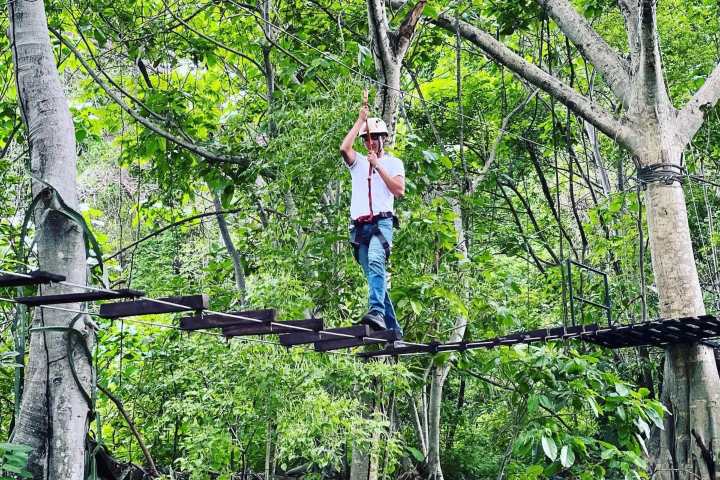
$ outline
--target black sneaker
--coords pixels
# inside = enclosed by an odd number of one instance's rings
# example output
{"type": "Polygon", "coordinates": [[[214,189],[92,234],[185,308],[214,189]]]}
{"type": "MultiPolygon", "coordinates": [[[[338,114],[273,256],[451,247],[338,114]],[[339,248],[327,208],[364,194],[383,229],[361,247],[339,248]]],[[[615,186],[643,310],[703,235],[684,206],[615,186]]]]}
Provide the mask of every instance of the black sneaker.
{"type": "Polygon", "coordinates": [[[386,326],[385,321],[383,315],[377,312],[371,311],[364,315],[360,321],[361,324],[365,324],[370,326],[374,330],[386,330],[386,326]]]}

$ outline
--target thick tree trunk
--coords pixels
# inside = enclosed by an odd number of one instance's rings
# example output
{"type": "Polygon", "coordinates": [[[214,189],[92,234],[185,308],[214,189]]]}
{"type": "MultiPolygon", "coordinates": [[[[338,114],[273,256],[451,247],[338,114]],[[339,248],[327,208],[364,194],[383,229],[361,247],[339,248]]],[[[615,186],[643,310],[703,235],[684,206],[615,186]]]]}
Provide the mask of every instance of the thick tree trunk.
{"type": "MultiPolygon", "coordinates": [[[[29,136],[32,174],[51,185],[71,208],[77,208],[75,139],[73,123],[59,78],[50,44],[43,0],[15,0],[8,3],[12,25],[9,31],[10,42],[14,42],[13,55],[16,69],[18,92],[29,136]]],[[[13,441],[33,447],[28,465],[34,479],[69,480],[83,480],[85,447],[89,408],[71,374],[66,348],[67,333],[60,331],[36,331],[31,334],[29,359],[26,370],[25,388],[17,424],[13,433],[13,441]]],[[[86,259],[82,228],[56,211],[59,207],[50,195],[45,195],[35,211],[39,268],[66,276],[70,282],[86,284],[86,259]]],[[[33,327],[68,326],[74,315],[61,311],[36,309],[33,327]]],[[[83,388],[89,392],[93,370],[77,345],[71,354],[83,388]]],[[[42,288],[42,294],[67,293],[73,289],[60,285],[42,288]]],[[[33,180],[33,196],[41,193],[47,185],[33,180]]],[[[85,334],[86,322],[76,322],[75,327],[85,334]]],[[[80,304],[66,306],[79,310],[80,304]]]]}
{"type": "MultiPolygon", "coordinates": [[[[378,460],[377,451],[373,447],[377,445],[380,441],[380,432],[374,431],[370,439],[370,448],[354,442],[352,444],[350,480],[378,480],[378,460]]],[[[367,408],[366,417],[375,418],[382,415],[380,405],[383,400],[382,391],[375,387],[374,401],[369,396],[365,398],[365,403],[367,408]]]]}
{"type": "Polygon", "coordinates": [[[370,470],[370,455],[356,444],[353,444],[351,456],[350,474],[349,479],[352,480],[370,480],[369,472],[370,470]]]}
{"type": "MultiPolygon", "coordinates": [[[[712,348],[702,345],[673,345],[666,350],[662,401],[672,414],[665,418],[665,429],[661,434],[659,462],[656,478],[666,480],[690,478],[694,475],[703,479],[714,479],[719,477],[715,466],[719,461],[717,449],[720,444],[720,418],[717,414],[720,403],[720,381],[712,348]]],[[[679,184],[667,185],[660,181],[649,185],[646,195],[647,213],[653,269],[660,299],[660,312],[662,317],[673,318],[705,314],[705,310],[692,249],[683,190],[679,184]]]]}

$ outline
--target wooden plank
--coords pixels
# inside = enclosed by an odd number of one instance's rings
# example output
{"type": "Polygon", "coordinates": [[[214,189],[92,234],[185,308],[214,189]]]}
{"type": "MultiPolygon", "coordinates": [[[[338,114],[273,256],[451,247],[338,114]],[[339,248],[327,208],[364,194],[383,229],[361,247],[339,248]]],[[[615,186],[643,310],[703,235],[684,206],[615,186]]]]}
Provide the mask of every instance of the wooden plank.
{"type": "Polygon", "coordinates": [[[547,329],[547,334],[545,338],[548,340],[560,338],[562,338],[566,331],[566,327],[553,327],[555,328],[551,328],[547,329]]]}
{"type": "Polygon", "coordinates": [[[66,280],[66,276],[51,273],[39,270],[38,271],[34,271],[27,274],[30,278],[24,276],[14,275],[0,275],[0,287],[11,287],[28,286],[61,282],[66,280]]]}
{"type": "Polygon", "coordinates": [[[228,315],[247,317],[244,319],[239,319],[217,314],[204,314],[182,317],[180,323],[180,328],[188,331],[210,328],[220,328],[233,325],[239,325],[263,323],[268,323],[276,320],[276,310],[272,309],[262,309],[260,310],[255,310],[232,312],[228,312],[228,315]],[[254,322],[246,319],[250,318],[260,322],[254,322]]]}
{"type": "Polygon", "coordinates": [[[308,332],[292,333],[285,335],[281,335],[279,339],[281,344],[285,346],[290,346],[313,343],[326,340],[345,338],[350,338],[331,334],[336,333],[357,337],[370,336],[371,332],[370,328],[366,325],[354,325],[356,326],[327,329],[322,333],[312,333],[308,332]]]}
{"type": "MultiPolygon", "coordinates": [[[[251,322],[223,327],[223,335],[227,337],[273,334],[300,334],[307,333],[298,330],[298,327],[310,329],[314,331],[318,331],[323,329],[323,323],[322,319],[307,319],[303,320],[286,321],[270,323],[251,323],[251,322]]],[[[306,332],[310,335],[316,335],[312,332],[306,332]]],[[[282,335],[280,339],[288,335],[282,335]]]]}
{"type": "Polygon", "coordinates": [[[361,352],[356,355],[363,358],[370,358],[382,356],[387,356],[430,352],[430,345],[407,345],[409,346],[397,347],[395,348],[391,346],[386,347],[385,349],[374,352],[361,352]]]}
{"type": "Polygon", "coordinates": [[[345,348],[349,348],[362,345],[370,345],[389,342],[393,342],[399,339],[399,333],[395,330],[384,330],[382,331],[372,331],[369,337],[351,338],[344,338],[320,341],[314,343],[314,347],[315,351],[322,352],[345,348]]]}
{"type": "Polygon", "coordinates": [[[110,292],[100,291],[77,293],[36,296],[22,297],[16,297],[14,301],[32,307],[47,305],[76,303],[127,298],[136,298],[144,296],[144,292],[135,290],[123,289],[110,292]]]}
{"type": "Polygon", "coordinates": [[[161,301],[175,304],[178,306],[172,306],[154,302],[150,300],[144,300],[110,303],[101,305],[99,315],[104,318],[115,318],[135,316],[178,312],[187,311],[199,311],[208,308],[209,300],[206,294],[199,295],[166,297],[157,299],[161,301]]]}

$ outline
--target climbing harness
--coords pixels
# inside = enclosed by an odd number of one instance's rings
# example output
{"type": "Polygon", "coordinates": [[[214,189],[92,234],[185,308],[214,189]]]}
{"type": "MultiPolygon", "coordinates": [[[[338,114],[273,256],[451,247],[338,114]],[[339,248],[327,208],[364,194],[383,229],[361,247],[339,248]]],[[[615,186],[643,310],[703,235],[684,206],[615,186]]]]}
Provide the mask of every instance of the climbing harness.
{"type": "Polygon", "coordinates": [[[385,252],[386,260],[390,258],[391,246],[379,228],[378,221],[392,217],[394,229],[399,227],[399,221],[397,217],[390,212],[382,212],[375,215],[371,218],[366,219],[362,217],[351,222],[350,231],[350,242],[353,248],[353,254],[356,261],[360,264],[359,255],[359,250],[361,245],[365,245],[369,246],[372,237],[377,237],[381,244],[385,252]],[[369,224],[373,226],[368,231],[363,227],[369,224]]]}

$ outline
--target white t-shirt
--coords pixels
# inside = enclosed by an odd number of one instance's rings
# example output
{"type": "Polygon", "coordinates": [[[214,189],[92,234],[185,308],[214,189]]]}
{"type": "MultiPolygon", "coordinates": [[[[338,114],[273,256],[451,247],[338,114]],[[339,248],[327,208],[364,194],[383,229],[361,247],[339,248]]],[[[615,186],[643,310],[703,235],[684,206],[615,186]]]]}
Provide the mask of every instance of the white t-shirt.
{"type": "MultiPolygon", "coordinates": [[[[349,168],[352,180],[351,218],[353,219],[370,214],[368,194],[368,181],[369,163],[366,156],[356,152],[355,162],[349,168]]],[[[373,169],[371,184],[373,214],[384,212],[394,212],[394,196],[390,191],[380,175],[373,169]]],[[[385,152],[381,162],[391,177],[405,176],[404,166],[401,160],[385,152]]]]}

